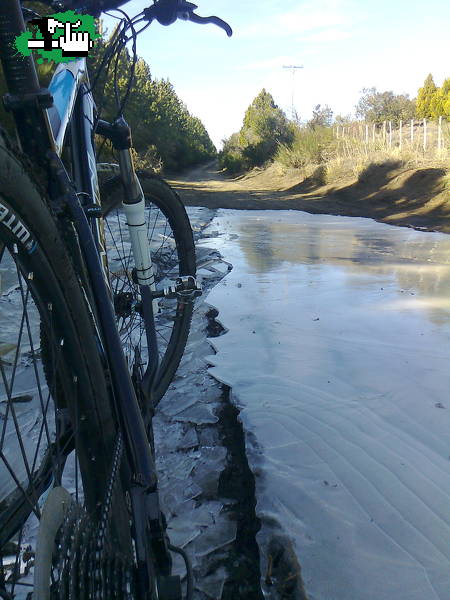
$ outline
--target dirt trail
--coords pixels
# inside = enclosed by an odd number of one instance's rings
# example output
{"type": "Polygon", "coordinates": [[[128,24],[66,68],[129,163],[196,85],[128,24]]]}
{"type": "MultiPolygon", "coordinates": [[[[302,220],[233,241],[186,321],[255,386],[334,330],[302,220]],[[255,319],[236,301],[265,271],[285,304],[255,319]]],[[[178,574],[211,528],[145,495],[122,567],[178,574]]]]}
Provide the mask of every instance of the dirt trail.
{"type": "Polygon", "coordinates": [[[285,173],[276,164],[264,169],[255,169],[244,175],[231,177],[224,174],[215,162],[194,169],[169,182],[176,188],[185,204],[221,208],[248,209],[293,209],[320,214],[368,217],[391,224],[450,233],[450,191],[445,169],[435,168],[408,169],[395,161],[379,165],[372,165],[362,173],[357,180],[347,181],[334,185],[320,185],[320,172],[304,180],[296,169],[285,173]]]}

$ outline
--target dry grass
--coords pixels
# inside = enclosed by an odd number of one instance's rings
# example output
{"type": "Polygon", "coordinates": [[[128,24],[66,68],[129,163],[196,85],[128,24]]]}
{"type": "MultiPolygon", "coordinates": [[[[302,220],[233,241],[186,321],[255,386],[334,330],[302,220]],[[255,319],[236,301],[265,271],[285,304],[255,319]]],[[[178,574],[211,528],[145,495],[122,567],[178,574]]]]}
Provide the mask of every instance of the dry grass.
{"type": "Polygon", "coordinates": [[[442,168],[448,171],[450,180],[450,146],[439,151],[431,148],[424,152],[421,139],[416,139],[413,144],[407,143],[403,144],[402,149],[398,146],[389,147],[380,139],[367,142],[363,140],[349,137],[339,139],[326,137],[322,131],[315,139],[315,132],[307,131],[296,138],[297,143],[292,148],[282,147],[276,156],[276,162],[285,168],[296,168],[303,178],[316,179],[318,184],[337,184],[356,178],[372,164],[381,164],[394,161],[400,164],[404,169],[423,168],[442,168]]]}

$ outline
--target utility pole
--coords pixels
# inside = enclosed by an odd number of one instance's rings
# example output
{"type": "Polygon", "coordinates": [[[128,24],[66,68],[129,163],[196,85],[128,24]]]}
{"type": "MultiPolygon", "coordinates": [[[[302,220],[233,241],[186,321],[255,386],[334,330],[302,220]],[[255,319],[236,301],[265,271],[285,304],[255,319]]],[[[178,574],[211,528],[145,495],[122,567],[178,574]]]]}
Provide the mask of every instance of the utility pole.
{"type": "Polygon", "coordinates": [[[290,69],[292,73],[292,84],[291,105],[291,115],[293,120],[294,118],[295,113],[294,102],[294,86],[295,74],[297,69],[302,69],[304,65],[298,66],[300,65],[283,65],[284,70],[285,69],[290,69]]]}

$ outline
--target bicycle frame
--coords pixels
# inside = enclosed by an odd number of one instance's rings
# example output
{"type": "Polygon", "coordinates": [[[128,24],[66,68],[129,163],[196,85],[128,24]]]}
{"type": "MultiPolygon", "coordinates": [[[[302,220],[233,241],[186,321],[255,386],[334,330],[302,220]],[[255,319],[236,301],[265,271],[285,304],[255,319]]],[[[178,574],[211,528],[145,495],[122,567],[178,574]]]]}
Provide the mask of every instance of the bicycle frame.
{"type": "MultiPolygon", "coordinates": [[[[60,64],[56,70],[49,85],[49,90],[53,97],[53,106],[46,110],[56,153],[61,157],[68,127],[72,133],[70,142],[73,168],[72,178],[77,190],[96,205],[101,206],[95,153],[94,136],[95,131],[110,139],[114,135],[112,125],[103,121],[98,121],[97,130],[94,130],[95,116],[95,107],[87,75],[86,60],[83,58],[73,62],[60,64]]],[[[145,229],[144,199],[142,190],[136,176],[129,148],[122,148],[118,150],[119,160],[119,172],[125,192],[123,209],[127,217],[135,265],[140,286],[146,325],[153,322],[153,305],[149,292],[155,289],[152,264],[145,229]]],[[[158,348],[156,334],[153,328],[146,327],[146,333],[149,356],[147,369],[143,379],[143,391],[148,397],[158,369],[158,348]]],[[[108,270],[103,223],[100,219],[92,218],[91,228],[103,268],[105,282],[109,287],[108,270]]],[[[128,128],[125,122],[122,128],[128,128]]]]}
{"type": "MultiPolygon", "coordinates": [[[[81,198],[81,204],[87,204],[82,198],[90,198],[94,204],[100,206],[100,195],[96,168],[95,149],[93,142],[94,104],[92,96],[89,91],[86,64],[85,58],[73,62],[60,64],[54,74],[48,88],[53,98],[53,105],[47,111],[51,140],[57,154],[61,157],[68,129],[70,129],[70,141],[72,164],[72,178],[79,193],[84,194],[81,198]]],[[[103,268],[105,280],[108,281],[105,241],[101,223],[98,219],[92,219],[90,223],[103,268]]]]}
{"type": "MultiPolygon", "coordinates": [[[[130,477],[129,491],[135,523],[142,523],[142,528],[135,531],[136,553],[141,592],[150,589],[148,569],[154,559],[152,549],[156,546],[160,554],[158,561],[162,574],[169,575],[171,562],[164,536],[164,531],[158,497],[156,473],[140,408],[123,353],[106,276],[104,242],[97,218],[87,216],[88,206],[81,205],[80,198],[89,198],[89,203],[99,204],[99,190],[96,170],[94,140],[94,103],[89,88],[84,59],[59,66],[49,87],[53,97],[53,106],[49,106],[49,96],[38,85],[33,59],[17,59],[10,50],[12,40],[26,29],[19,0],[3,0],[0,9],[0,52],[19,138],[24,151],[43,168],[47,168],[53,183],[49,188],[49,194],[55,208],[68,209],[84,257],[96,310],[97,323],[103,350],[109,365],[114,393],[115,408],[125,449],[130,477]],[[61,151],[70,125],[75,190],[61,160],[61,151]]],[[[136,180],[129,150],[121,152],[121,170],[126,191],[136,180]]],[[[145,311],[152,317],[152,300],[150,288],[141,287],[145,311]]]]}

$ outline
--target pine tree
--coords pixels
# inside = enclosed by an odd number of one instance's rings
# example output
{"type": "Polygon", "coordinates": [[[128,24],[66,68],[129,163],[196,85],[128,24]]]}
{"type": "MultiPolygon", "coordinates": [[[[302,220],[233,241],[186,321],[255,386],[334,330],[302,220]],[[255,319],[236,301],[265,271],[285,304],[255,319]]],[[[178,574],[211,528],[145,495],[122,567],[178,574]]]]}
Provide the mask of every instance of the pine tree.
{"type": "MultiPolygon", "coordinates": [[[[171,83],[166,80],[153,80],[149,66],[143,59],[139,59],[136,64],[133,83],[125,109],[125,117],[133,130],[133,145],[145,163],[146,158],[157,165],[161,162],[167,169],[174,170],[192,165],[205,160],[215,155],[216,151],[202,123],[197,119],[191,116],[183,102],[179,99],[171,83]]],[[[109,74],[104,71],[95,85],[94,92],[97,106],[102,108],[102,117],[109,121],[115,118],[117,110],[114,94],[114,80],[115,60],[109,74]]],[[[118,90],[120,98],[124,97],[129,80],[132,63],[132,58],[126,48],[120,56],[117,65],[118,90]]],[[[96,71],[101,63],[106,49],[106,43],[104,39],[97,43],[89,58],[94,80],[96,71]]]]}
{"type": "Polygon", "coordinates": [[[448,79],[445,79],[441,88],[441,92],[443,97],[443,116],[444,116],[448,119],[450,119],[450,78],[446,78],[448,79]]]}
{"type": "Polygon", "coordinates": [[[434,82],[431,72],[426,78],[423,86],[418,90],[418,94],[416,104],[416,116],[419,118],[433,118],[432,102],[435,95],[437,91],[437,88],[434,82]]]}
{"type": "Polygon", "coordinates": [[[240,145],[252,166],[260,164],[270,159],[274,154],[279,144],[292,141],[292,130],[284,113],[275,103],[272,95],[263,89],[253,101],[245,113],[243,125],[241,129],[239,137],[240,145]]]}
{"type": "Polygon", "coordinates": [[[447,78],[443,83],[441,87],[437,89],[431,100],[431,104],[430,105],[431,109],[432,117],[437,119],[441,116],[450,117],[450,78],[447,78]]]}

